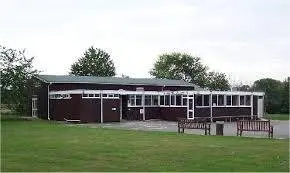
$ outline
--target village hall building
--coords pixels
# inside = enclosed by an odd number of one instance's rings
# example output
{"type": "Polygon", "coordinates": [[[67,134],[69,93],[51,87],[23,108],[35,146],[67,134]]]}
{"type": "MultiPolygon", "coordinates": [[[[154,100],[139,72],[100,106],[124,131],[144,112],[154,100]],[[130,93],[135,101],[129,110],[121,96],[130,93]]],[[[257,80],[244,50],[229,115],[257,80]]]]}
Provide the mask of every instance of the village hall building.
{"type": "Polygon", "coordinates": [[[192,119],[204,117],[212,120],[219,117],[236,116],[246,116],[251,118],[263,116],[264,92],[219,91],[212,91],[203,89],[195,85],[182,80],[129,78],[107,77],[80,76],[66,75],[38,75],[33,78],[35,84],[34,85],[31,92],[31,112],[32,116],[44,119],[60,121],[69,120],[78,120],[83,123],[90,122],[96,122],[100,123],[107,122],[118,122],[123,119],[128,120],[141,120],[156,119],[172,121],[176,121],[178,117],[192,119]]]}

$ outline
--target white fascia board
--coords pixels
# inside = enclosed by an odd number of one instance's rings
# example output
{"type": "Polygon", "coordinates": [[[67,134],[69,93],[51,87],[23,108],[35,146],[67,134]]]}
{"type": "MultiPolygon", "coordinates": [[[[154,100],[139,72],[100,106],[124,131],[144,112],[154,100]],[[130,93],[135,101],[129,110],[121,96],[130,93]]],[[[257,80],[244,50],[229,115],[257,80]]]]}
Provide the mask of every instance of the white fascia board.
{"type": "Polygon", "coordinates": [[[146,94],[147,95],[166,95],[173,94],[177,95],[180,94],[185,95],[202,94],[206,95],[207,94],[227,95],[250,95],[263,96],[266,94],[263,92],[253,92],[233,91],[136,91],[116,90],[94,90],[76,89],[78,90],[73,90],[55,91],[56,90],[48,92],[50,95],[55,94],[97,94],[101,93],[106,94],[117,94],[126,95],[131,94],[131,95],[135,94],[140,95],[146,94]]]}
{"type": "Polygon", "coordinates": [[[57,94],[83,94],[85,90],[64,90],[62,91],[50,91],[49,93],[50,95],[57,94]]]}

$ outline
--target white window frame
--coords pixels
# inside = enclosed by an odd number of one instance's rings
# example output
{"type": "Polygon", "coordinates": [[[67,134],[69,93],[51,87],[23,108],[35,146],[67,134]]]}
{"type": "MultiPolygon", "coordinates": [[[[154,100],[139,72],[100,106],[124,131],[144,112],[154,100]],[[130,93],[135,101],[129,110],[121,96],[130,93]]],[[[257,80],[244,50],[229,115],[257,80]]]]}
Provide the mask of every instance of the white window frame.
{"type": "Polygon", "coordinates": [[[71,94],[50,94],[49,97],[49,99],[55,100],[54,99],[56,100],[59,99],[69,99],[73,98],[69,95],[71,94]],[[62,97],[57,97],[60,96],[62,97]]]}

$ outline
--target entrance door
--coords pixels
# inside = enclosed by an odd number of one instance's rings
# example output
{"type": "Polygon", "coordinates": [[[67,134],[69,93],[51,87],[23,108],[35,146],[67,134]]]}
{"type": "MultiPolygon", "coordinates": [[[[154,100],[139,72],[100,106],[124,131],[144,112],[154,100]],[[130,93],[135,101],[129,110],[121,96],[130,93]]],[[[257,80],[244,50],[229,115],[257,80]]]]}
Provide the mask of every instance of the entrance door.
{"type": "Polygon", "coordinates": [[[32,117],[37,117],[37,98],[32,98],[32,117]]]}
{"type": "Polygon", "coordinates": [[[120,114],[121,119],[127,119],[128,115],[127,116],[128,110],[128,95],[121,95],[120,103],[121,105],[120,113],[121,115],[120,114]]]}
{"type": "Polygon", "coordinates": [[[259,118],[261,118],[263,116],[264,112],[264,111],[263,96],[259,96],[258,99],[258,105],[257,103],[258,109],[257,110],[258,112],[257,113],[259,118]]]}
{"type": "Polygon", "coordinates": [[[194,119],[194,99],[193,94],[191,97],[189,96],[187,101],[188,105],[187,106],[188,110],[187,115],[187,119],[194,119]]]}

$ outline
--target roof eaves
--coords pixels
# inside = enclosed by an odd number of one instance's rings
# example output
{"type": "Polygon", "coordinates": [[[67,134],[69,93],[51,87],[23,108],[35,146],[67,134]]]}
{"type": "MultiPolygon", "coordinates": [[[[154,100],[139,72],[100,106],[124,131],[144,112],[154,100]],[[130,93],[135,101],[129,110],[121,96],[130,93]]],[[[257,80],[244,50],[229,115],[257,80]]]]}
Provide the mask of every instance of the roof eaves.
{"type": "Polygon", "coordinates": [[[37,78],[47,83],[78,83],[93,84],[101,84],[116,85],[142,85],[157,86],[190,86],[194,87],[194,85],[186,84],[159,84],[161,85],[157,84],[145,84],[139,83],[141,84],[131,83],[126,84],[116,83],[111,83],[99,82],[101,83],[93,82],[87,82],[79,81],[81,82],[75,81],[51,81],[49,82],[43,79],[39,78],[37,78]]]}
{"type": "Polygon", "coordinates": [[[50,83],[48,81],[44,79],[37,75],[34,76],[34,77],[46,83],[50,83]]]}

